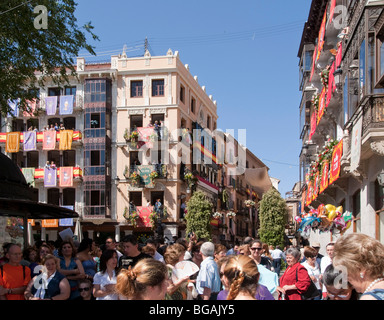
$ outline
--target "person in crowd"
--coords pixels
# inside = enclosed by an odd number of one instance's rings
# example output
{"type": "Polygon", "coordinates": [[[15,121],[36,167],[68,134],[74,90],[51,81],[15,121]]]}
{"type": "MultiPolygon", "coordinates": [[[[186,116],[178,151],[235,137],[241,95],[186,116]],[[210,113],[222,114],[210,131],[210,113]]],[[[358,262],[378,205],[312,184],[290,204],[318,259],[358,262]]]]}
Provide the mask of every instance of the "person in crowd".
{"type": "MultiPolygon", "coordinates": [[[[227,285],[231,283],[231,281],[227,281],[223,279],[225,269],[227,262],[231,259],[236,258],[239,256],[232,255],[230,256],[226,256],[220,259],[217,263],[220,271],[220,275],[223,286],[223,290],[220,291],[217,297],[217,300],[226,300],[227,298],[230,287],[227,285]]],[[[258,282],[256,286],[257,286],[256,291],[254,297],[254,299],[259,300],[275,300],[273,296],[269,291],[267,287],[263,285],[258,282]]],[[[228,276],[227,279],[229,280],[228,276]]],[[[259,268],[258,265],[257,268],[259,268]]]]}
{"type": "Polygon", "coordinates": [[[131,235],[127,235],[122,239],[122,243],[123,251],[124,255],[119,259],[118,264],[119,269],[124,268],[126,269],[130,266],[134,267],[137,262],[142,259],[147,258],[152,258],[151,256],[140,251],[138,245],[137,239],[135,236],[131,235]]]}
{"type": "Polygon", "coordinates": [[[32,263],[37,261],[38,257],[38,253],[36,248],[32,246],[27,246],[23,251],[23,256],[24,260],[29,262],[28,266],[32,263]]]}
{"type": "Polygon", "coordinates": [[[160,261],[164,263],[165,262],[164,259],[163,255],[162,255],[157,251],[159,247],[159,243],[156,239],[150,238],[146,240],[146,246],[152,247],[154,250],[154,254],[153,258],[160,261]]]}
{"type": "Polygon", "coordinates": [[[280,285],[276,288],[279,293],[279,298],[284,300],[301,300],[301,293],[307,291],[311,283],[311,281],[307,271],[305,267],[300,264],[300,251],[295,248],[289,248],[286,253],[287,265],[288,265],[286,270],[280,278],[280,285]]]}
{"type": "Polygon", "coordinates": [[[273,263],[273,259],[269,250],[269,245],[267,243],[263,243],[262,245],[263,249],[262,257],[264,257],[268,259],[269,261],[270,266],[271,264],[271,271],[274,271],[273,263]]]}
{"type": "Polygon", "coordinates": [[[52,251],[50,247],[46,244],[42,244],[39,248],[38,251],[38,255],[36,261],[30,263],[29,267],[31,271],[31,278],[35,277],[35,276],[39,275],[40,272],[42,268],[43,267],[41,262],[47,254],[52,254],[52,251]]]}
{"type": "Polygon", "coordinates": [[[167,289],[166,300],[187,300],[187,282],[189,279],[189,277],[186,277],[179,279],[175,282],[173,282],[172,277],[174,270],[175,265],[179,262],[184,260],[185,247],[178,243],[176,243],[167,247],[166,251],[164,255],[164,259],[168,269],[169,285],[167,289]]]}
{"type": "Polygon", "coordinates": [[[232,247],[227,251],[227,255],[237,255],[239,251],[239,245],[240,247],[239,243],[235,243],[233,247],[232,247]]]}
{"type": "Polygon", "coordinates": [[[93,244],[93,248],[94,248],[91,253],[92,257],[96,264],[96,272],[99,272],[100,270],[100,258],[103,251],[102,250],[99,245],[95,244],[93,244]]]}
{"type": "Polygon", "coordinates": [[[117,255],[116,250],[112,249],[106,249],[102,254],[100,260],[100,272],[96,273],[93,279],[93,296],[98,300],[118,300],[118,296],[115,292],[116,279],[117,275],[117,255]]]}
{"type": "Polygon", "coordinates": [[[153,259],[155,255],[155,251],[157,251],[152,247],[148,245],[145,245],[145,246],[141,248],[141,252],[150,256],[151,256],[153,259]]]}
{"type": "Polygon", "coordinates": [[[281,266],[282,254],[283,256],[283,251],[281,250],[279,245],[277,245],[275,250],[272,245],[272,251],[270,251],[271,255],[272,263],[274,270],[279,277],[280,275],[281,266]]]}
{"type": "Polygon", "coordinates": [[[112,237],[108,236],[105,241],[105,245],[104,250],[110,249],[111,250],[116,250],[116,252],[118,256],[118,260],[124,255],[117,249],[117,245],[116,240],[112,237]]]}
{"type": "Polygon", "coordinates": [[[352,233],[353,234],[344,235],[337,240],[334,246],[333,265],[336,267],[344,267],[348,276],[348,280],[358,293],[362,294],[359,300],[384,300],[384,245],[376,239],[364,234],[352,233]]]}
{"type": "Polygon", "coordinates": [[[81,279],[83,280],[79,280],[79,290],[82,300],[95,300],[95,298],[93,295],[93,283],[88,279],[81,279]]]}
{"type": "Polygon", "coordinates": [[[313,300],[321,300],[322,292],[322,286],[320,278],[320,267],[317,261],[316,260],[317,254],[317,250],[309,246],[305,246],[304,249],[304,254],[305,260],[302,264],[307,270],[308,273],[311,280],[312,280],[319,292],[319,297],[318,297],[313,300]]]}
{"type": "Polygon", "coordinates": [[[63,123],[60,123],[60,125],[59,129],[61,130],[65,130],[65,127],[63,123]]]}
{"type": "MultiPolygon", "coordinates": [[[[313,242],[311,246],[311,247],[315,249],[317,253],[316,258],[316,260],[319,266],[321,266],[321,260],[324,256],[323,255],[319,253],[319,251],[321,247],[320,243],[318,242],[313,242]]],[[[304,262],[305,261],[305,257],[304,256],[304,261],[301,262],[304,262]]]]}
{"type": "Polygon", "coordinates": [[[53,162],[52,160],[50,165],[51,169],[56,169],[56,165],[54,161],[53,162]]]}
{"type": "Polygon", "coordinates": [[[0,267],[0,300],[24,300],[24,292],[31,278],[30,272],[27,271],[28,267],[24,266],[20,264],[22,257],[22,252],[21,247],[17,244],[12,243],[7,246],[7,251],[6,256],[7,262],[0,267]]]}
{"type": "Polygon", "coordinates": [[[251,253],[250,257],[255,260],[256,263],[264,266],[269,270],[273,269],[272,268],[272,264],[270,260],[266,257],[261,255],[264,253],[263,244],[260,240],[254,240],[251,244],[250,248],[251,252],[251,253]]]}
{"type": "Polygon", "coordinates": [[[324,300],[359,300],[359,295],[349,282],[343,277],[342,270],[334,267],[332,263],[325,269],[322,280],[322,284],[326,287],[328,295],[324,300]]]}
{"type": "Polygon", "coordinates": [[[238,254],[242,255],[246,255],[247,256],[251,255],[250,245],[248,244],[242,244],[239,248],[238,254]]]}
{"type": "Polygon", "coordinates": [[[211,242],[204,242],[201,246],[200,251],[202,255],[203,260],[200,265],[200,269],[196,281],[196,289],[202,300],[216,300],[221,287],[221,282],[218,267],[213,257],[215,248],[214,244],[211,242]]]}
{"type": "Polygon", "coordinates": [[[70,285],[66,277],[58,271],[59,263],[59,259],[51,254],[47,254],[42,261],[43,268],[41,274],[42,275],[35,276],[29,283],[24,293],[25,299],[28,300],[67,300],[70,296],[71,290],[70,285]]]}
{"type": "Polygon", "coordinates": [[[120,300],[164,300],[167,292],[168,284],[168,272],[165,264],[152,258],[146,258],[140,260],[132,269],[131,265],[128,269],[122,269],[117,276],[117,282],[115,290],[118,295],[120,300]]]}
{"type": "Polygon", "coordinates": [[[85,278],[85,274],[83,266],[80,260],[76,256],[76,249],[71,241],[63,241],[60,246],[58,251],[60,262],[60,266],[58,271],[65,276],[68,280],[71,288],[71,292],[69,300],[80,299],[80,294],[78,290],[78,280],[85,278]]]}
{"type": "Polygon", "coordinates": [[[227,250],[226,246],[225,246],[221,244],[216,244],[215,246],[215,250],[214,259],[216,263],[223,257],[226,256],[227,250]]]}
{"type": "MultiPolygon", "coordinates": [[[[326,249],[327,256],[325,256],[321,259],[320,268],[321,275],[320,276],[320,280],[322,279],[322,275],[324,272],[324,271],[328,265],[332,264],[333,257],[334,253],[334,243],[332,242],[327,244],[326,249]]],[[[327,295],[326,287],[324,285],[323,287],[323,297],[324,299],[327,295]]]]}
{"type": "Polygon", "coordinates": [[[85,274],[85,278],[90,280],[92,281],[94,276],[97,271],[96,267],[96,263],[93,258],[91,254],[93,244],[93,240],[88,238],[84,238],[81,242],[79,247],[77,251],[77,257],[81,262],[83,266],[85,274]]]}

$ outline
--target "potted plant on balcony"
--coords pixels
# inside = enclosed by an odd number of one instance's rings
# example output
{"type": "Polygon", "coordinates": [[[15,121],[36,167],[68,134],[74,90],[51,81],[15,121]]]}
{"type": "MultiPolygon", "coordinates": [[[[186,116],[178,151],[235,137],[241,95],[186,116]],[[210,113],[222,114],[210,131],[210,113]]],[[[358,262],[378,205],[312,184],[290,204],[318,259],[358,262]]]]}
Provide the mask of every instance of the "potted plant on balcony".
{"type": "Polygon", "coordinates": [[[126,179],[129,179],[130,177],[129,173],[129,169],[127,165],[126,165],[124,169],[124,170],[123,174],[126,179]]]}
{"type": "Polygon", "coordinates": [[[130,136],[131,141],[133,141],[137,142],[139,134],[138,131],[134,130],[134,132],[133,130],[130,136]]]}
{"type": "Polygon", "coordinates": [[[251,200],[245,200],[244,202],[245,206],[249,208],[250,207],[255,206],[255,202],[251,200]]]}
{"type": "Polygon", "coordinates": [[[223,216],[223,214],[219,212],[214,212],[212,216],[213,216],[213,218],[217,219],[221,219],[223,216]]]}
{"type": "Polygon", "coordinates": [[[138,213],[135,211],[130,212],[129,208],[127,207],[125,207],[123,215],[126,220],[129,223],[127,224],[134,226],[132,227],[136,227],[137,225],[137,221],[139,217],[138,213]]]}
{"type": "Polygon", "coordinates": [[[150,176],[150,177],[152,184],[156,178],[158,178],[159,175],[157,171],[152,171],[149,176],[150,176]]]}
{"type": "Polygon", "coordinates": [[[131,181],[133,185],[137,185],[140,179],[140,178],[139,174],[135,171],[131,173],[129,177],[129,178],[131,181]]]}
{"type": "Polygon", "coordinates": [[[151,229],[154,230],[156,229],[156,226],[158,218],[158,213],[155,211],[151,211],[153,212],[149,215],[149,219],[151,223],[151,229]]]}
{"type": "Polygon", "coordinates": [[[227,217],[230,219],[232,219],[236,217],[236,213],[232,211],[230,211],[227,213],[227,217]]]}
{"type": "Polygon", "coordinates": [[[191,187],[196,183],[198,179],[190,172],[186,172],[188,173],[185,173],[184,178],[186,181],[189,187],[191,187]]]}
{"type": "Polygon", "coordinates": [[[124,132],[124,135],[123,136],[127,143],[130,139],[130,137],[128,128],[126,128],[124,132]]]}

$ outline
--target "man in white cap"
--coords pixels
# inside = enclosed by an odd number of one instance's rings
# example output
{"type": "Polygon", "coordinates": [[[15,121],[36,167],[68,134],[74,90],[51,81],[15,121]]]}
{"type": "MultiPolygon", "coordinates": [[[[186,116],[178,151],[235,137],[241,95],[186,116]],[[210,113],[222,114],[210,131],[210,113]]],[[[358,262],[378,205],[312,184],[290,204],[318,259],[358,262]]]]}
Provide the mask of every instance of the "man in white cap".
{"type": "Polygon", "coordinates": [[[213,258],[214,254],[215,247],[212,242],[206,242],[201,245],[200,252],[202,255],[203,260],[200,265],[200,269],[196,281],[196,288],[199,295],[202,300],[217,300],[217,295],[221,289],[221,283],[220,274],[216,263],[213,258]]]}

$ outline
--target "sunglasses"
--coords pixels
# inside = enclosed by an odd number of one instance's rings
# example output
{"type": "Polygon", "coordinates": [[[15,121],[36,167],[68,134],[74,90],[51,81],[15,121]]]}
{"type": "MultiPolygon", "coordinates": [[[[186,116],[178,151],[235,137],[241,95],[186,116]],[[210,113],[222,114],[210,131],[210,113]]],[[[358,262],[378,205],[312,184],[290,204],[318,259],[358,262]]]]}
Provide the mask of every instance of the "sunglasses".
{"type": "Polygon", "coordinates": [[[342,299],[344,299],[348,297],[349,295],[350,294],[343,295],[339,294],[335,295],[328,293],[328,296],[332,298],[338,297],[342,299]]]}
{"type": "Polygon", "coordinates": [[[258,250],[259,251],[264,249],[262,248],[257,248],[251,247],[250,250],[255,251],[253,250],[258,250]]]}
{"type": "Polygon", "coordinates": [[[79,288],[78,291],[80,292],[84,291],[88,291],[91,289],[88,287],[84,287],[86,288],[79,288]]]}

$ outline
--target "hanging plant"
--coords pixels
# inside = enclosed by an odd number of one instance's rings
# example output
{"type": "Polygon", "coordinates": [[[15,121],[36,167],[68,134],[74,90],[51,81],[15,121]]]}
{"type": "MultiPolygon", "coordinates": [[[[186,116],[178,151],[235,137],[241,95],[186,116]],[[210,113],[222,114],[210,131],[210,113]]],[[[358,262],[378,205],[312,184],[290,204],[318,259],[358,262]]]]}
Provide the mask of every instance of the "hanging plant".
{"type": "Polygon", "coordinates": [[[130,180],[131,178],[132,183],[136,185],[139,182],[140,178],[139,174],[135,171],[131,173],[129,177],[130,180]]]}
{"type": "Polygon", "coordinates": [[[129,208],[127,207],[125,207],[123,215],[127,222],[134,227],[138,226],[137,225],[137,221],[139,217],[138,213],[135,211],[130,212],[129,208]]]}
{"type": "Polygon", "coordinates": [[[244,203],[246,207],[250,207],[255,206],[255,202],[251,200],[245,200],[244,203]]]}
{"type": "Polygon", "coordinates": [[[320,95],[319,94],[315,94],[312,96],[311,103],[311,104],[313,108],[314,109],[316,114],[318,113],[319,105],[319,99],[320,95]]]}
{"type": "Polygon", "coordinates": [[[126,141],[129,141],[130,137],[128,129],[126,128],[124,132],[124,135],[123,136],[126,141]]]}
{"type": "Polygon", "coordinates": [[[184,176],[185,180],[186,180],[189,187],[190,187],[196,183],[198,179],[190,172],[187,172],[184,176]]]}
{"type": "Polygon", "coordinates": [[[320,74],[322,83],[325,88],[326,90],[328,86],[329,76],[330,67],[328,64],[327,66],[320,74]]]}
{"type": "Polygon", "coordinates": [[[130,136],[131,140],[132,141],[137,141],[139,134],[136,130],[134,132],[133,130],[130,136]]]}
{"type": "Polygon", "coordinates": [[[150,178],[152,182],[157,178],[158,178],[159,175],[157,171],[152,171],[149,176],[150,176],[150,178]]]}
{"type": "Polygon", "coordinates": [[[212,214],[213,218],[217,219],[221,219],[223,216],[223,214],[219,212],[216,212],[212,214]]]}
{"type": "Polygon", "coordinates": [[[236,213],[232,211],[230,211],[227,213],[227,217],[230,219],[232,219],[236,217],[236,213]]]}

